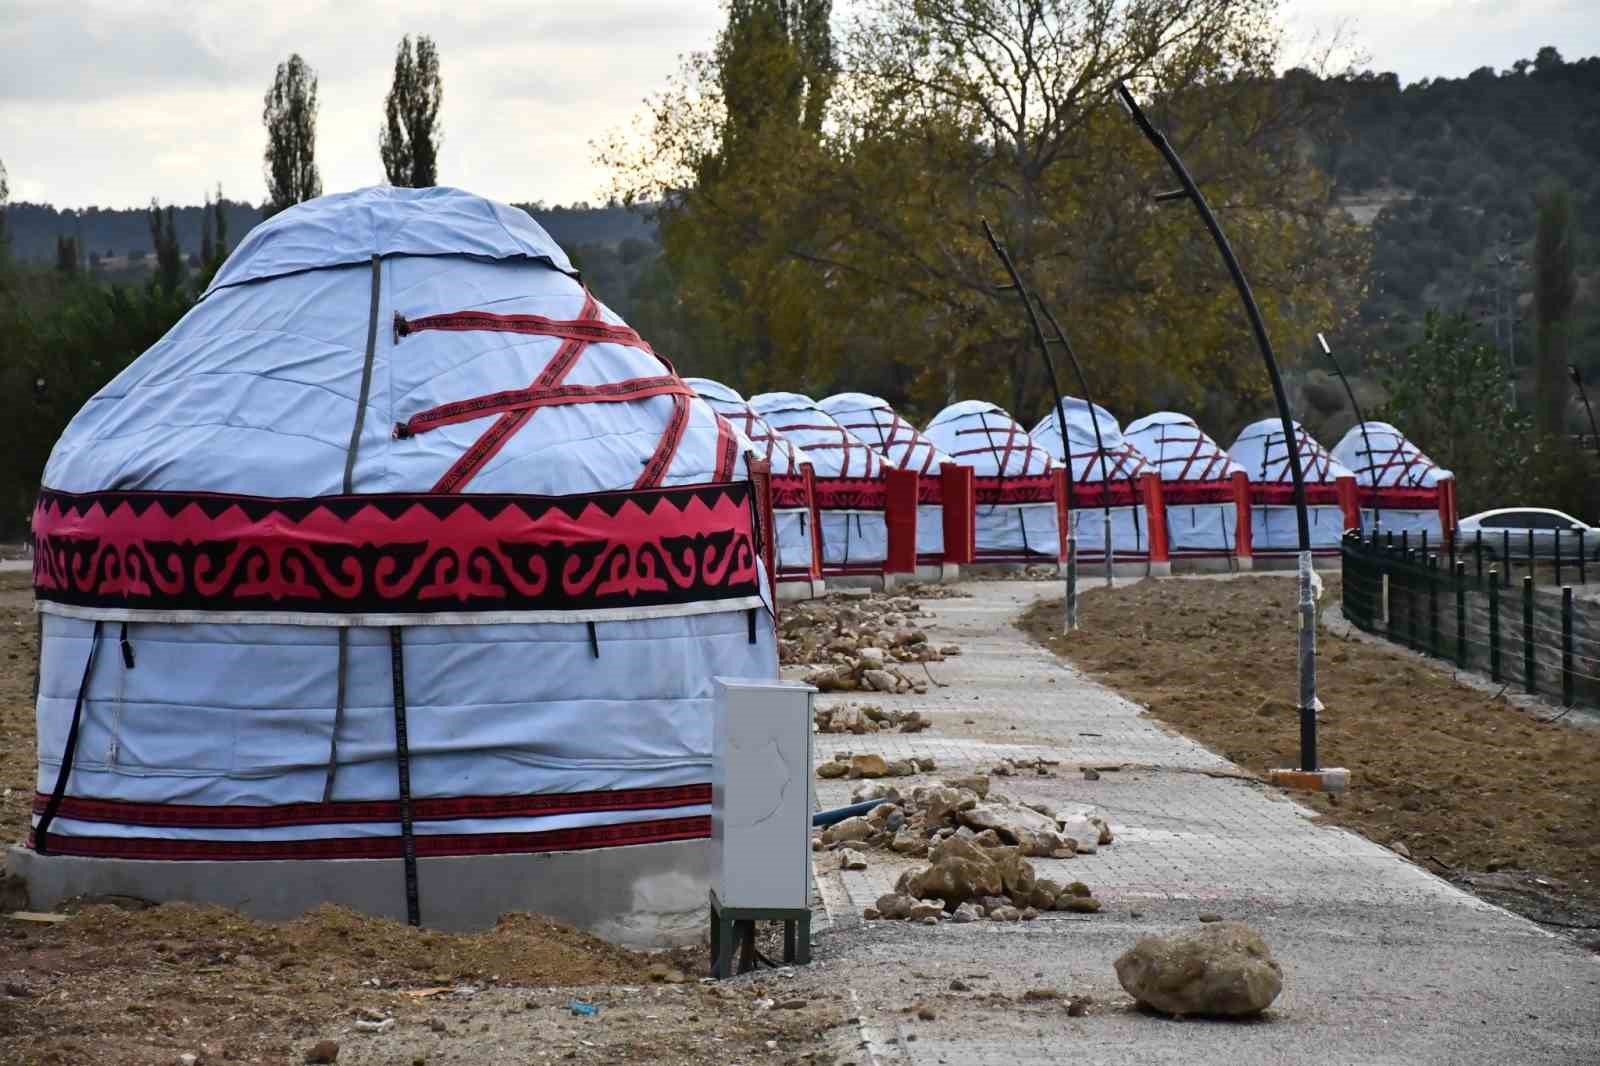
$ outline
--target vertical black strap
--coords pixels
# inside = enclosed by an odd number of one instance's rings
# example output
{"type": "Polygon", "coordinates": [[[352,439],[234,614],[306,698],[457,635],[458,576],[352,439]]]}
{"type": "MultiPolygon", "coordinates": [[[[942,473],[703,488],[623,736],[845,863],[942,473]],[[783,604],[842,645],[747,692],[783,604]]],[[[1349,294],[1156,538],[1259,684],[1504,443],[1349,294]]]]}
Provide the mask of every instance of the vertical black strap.
{"type": "Polygon", "coordinates": [[[1028,542],[1026,523],[1026,512],[1022,507],[1018,507],[1017,510],[1022,538],[1024,555],[1032,554],[1028,542]]]}
{"type": "Polygon", "coordinates": [[[126,669],[133,669],[135,665],[134,649],[129,637],[129,627],[127,621],[122,621],[120,629],[120,637],[119,641],[123,662],[126,669]]]}
{"type": "Polygon", "coordinates": [[[587,623],[587,631],[591,649],[592,657],[598,659],[600,654],[598,643],[596,625],[592,620],[587,623]]]}
{"type": "Polygon", "coordinates": [[[397,626],[389,628],[395,725],[395,744],[407,914],[408,924],[420,927],[420,913],[416,851],[413,820],[404,674],[403,629],[397,626]]]}
{"type": "Polygon", "coordinates": [[[91,643],[77,695],[72,717],[63,750],[57,779],[34,834],[35,849],[38,854],[47,854],[48,831],[62,801],[73,765],[83,709],[97,653],[102,623],[96,620],[93,628],[91,643]]]}
{"type": "Polygon", "coordinates": [[[757,637],[757,615],[755,607],[747,610],[747,617],[748,643],[752,645],[756,643],[757,637]]]}
{"type": "MultiPolygon", "coordinates": [[[[366,409],[370,396],[374,362],[381,288],[381,257],[374,254],[371,259],[371,278],[368,332],[361,381],[342,480],[342,492],[347,495],[353,492],[353,480],[366,409]]],[[[323,794],[323,803],[331,801],[337,764],[338,736],[344,715],[347,695],[347,678],[349,653],[349,636],[347,627],[339,626],[337,636],[337,669],[335,715],[331,730],[329,751],[323,794]]]]}

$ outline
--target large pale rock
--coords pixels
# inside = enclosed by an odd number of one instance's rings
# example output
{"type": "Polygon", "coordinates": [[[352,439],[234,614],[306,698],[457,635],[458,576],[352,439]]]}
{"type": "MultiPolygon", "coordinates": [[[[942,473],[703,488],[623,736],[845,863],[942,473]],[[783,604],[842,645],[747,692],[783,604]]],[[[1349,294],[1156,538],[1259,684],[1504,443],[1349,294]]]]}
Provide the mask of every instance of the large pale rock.
{"type": "Polygon", "coordinates": [[[910,878],[906,887],[911,894],[923,899],[939,899],[951,908],[980,896],[1000,894],[1003,886],[995,865],[987,862],[981,864],[967,859],[951,857],[917,872],[910,878]]]}
{"type": "Polygon", "coordinates": [[[1033,866],[1019,854],[1012,853],[1006,856],[995,864],[1000,876],[1005,892],[1017,901],[1025,901],[1030,897],[1036,885],[1036,876],[1033,866]]]}
{"type": "Polygon", "coordinates": [[[825,830],[823,836],[826,843],[847,843],[867,840],[879,829],[865,817],[855,816],[843,820],[825,830]]]}
{"type": "Polygon", "coordinates": [[[828,779],[845,777],[849,770],[849,764],[835,761],[831,761],[819,765],[816,769],[816,774],[819,778],[828,779]]]}
{"type": "Polygon", "coordinates": [[[873,668],[862,670],[862,679],[872,690],[885,693],[895,693],[900,686],[898,679],[886,670],[873,668]]]}
{"type": "Polygon", "coordinates": [[[884,919],[902,920],[908,917],[910,910],[918,901],[911,897],[900,893],[891,893],[880,897],[876,902],[875,908],[884,919]]]}
{"type": "Polygon", "coordinates": [[[882,670],[885,665],[887,655],[884,649],[876,647],[866,647],[858,650],[855,655],[862,667],[867,670],[882,670]]]}
{"type": "Polygon", "coordinates": [[[960,811],[956,817],[961,823],[979,831],[992,828],[1006,843],[1015,844],[1021,842],[1026,834],[1055,833],[1057,829],[1056,821],[1025,807],[990,803],[980,803],[967,810],[960,811]]]}
{"type": "Polygon", "coordinates": [[[977,802],[977,795],[971,792],[950,787],[935,787],[927,790],[921,801],[927,822],[932,825],[938,824],[958,812],[975,806],[977,802]]]}
{"type": "Polygon", "coordinates": [[[941,840],[931,848],[929,854],[930,862],[937,863],[948,858],[960,858],[980,864],[991,864],[993,860],[991,856],[969,839],[957,836],[951,836],[941,840]]]}
{"type": "Polygon", "coordinates": [[[859,803],[871,800],[882,800],[889,803],[901,803],[902,797],[898,790],[893,786],[881,781],[865,781],[852,788],[851,799],[852,803],[859,803]]]}
{"type": "Polygon", "coordinates": [[[1114,962],[1120,985],[1142,1004],[1168,1014],[1181,1015],[1247,1016],[1257,1014],[1270,1005],[1282,990],[1282,971],[1259,934],[1245,923],[1224,922],[1166,936],[1145,936],[1114,962]]]}
{"type": "Polygon", "coordinates": [[[852,756],[849,767],[848,776],[852,778],[879,778],[888,776],[889,770],[887,762],[882,755],[871,753],[865,753],[852,756]]]}
{"type": "Polygon", "coordinates": [[[947,786],[972,792],[981,800],[987,797],[990,789],[990,778],[986,775],[974,774],[948,778],[943,782],[947,786]]]}

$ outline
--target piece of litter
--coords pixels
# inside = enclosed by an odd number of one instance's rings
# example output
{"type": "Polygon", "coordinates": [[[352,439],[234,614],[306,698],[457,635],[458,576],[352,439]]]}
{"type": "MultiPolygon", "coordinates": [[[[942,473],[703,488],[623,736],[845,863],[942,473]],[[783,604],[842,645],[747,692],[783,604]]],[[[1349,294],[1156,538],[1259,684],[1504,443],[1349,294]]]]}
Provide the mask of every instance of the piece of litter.
{"type": "Polygon", "coordinates": [[[393,1027],[396,1023],[394,1018],[387,1018],[381,1021],[360,1020],[356,1021],[355,1026],[358,1031],[373,1033],[379,1033],[384,1032],[393,1027]]]}
{"type": "Polygon", "coordinates": [[[451,987],[447,986],[437,986],[428,988],[408,990],[404,990],[401,994],[415,998],[427,998],[452,991],[451,987]]]}
{"type": "Polygon", "coordinates": [[[578,1016],[594,1016],[600,1013],[600,1006],[580,1001],[575,1000],[569,1003],[569,1009],[572,1014],[578,1016]]]}
{"type": "Polygon", "coordinates": [[[46,924],[54,924],[68,921],[71,916],[66,914],[24,911],[15,911],[7,913],[6,917],[19,921],[46,924]]]}

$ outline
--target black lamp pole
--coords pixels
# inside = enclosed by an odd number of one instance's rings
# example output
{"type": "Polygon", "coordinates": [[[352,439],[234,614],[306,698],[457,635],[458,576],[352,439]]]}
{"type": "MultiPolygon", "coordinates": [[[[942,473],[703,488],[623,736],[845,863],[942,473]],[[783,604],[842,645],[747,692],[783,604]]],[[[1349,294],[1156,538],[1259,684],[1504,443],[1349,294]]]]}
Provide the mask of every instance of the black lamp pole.
{"type": "MultiPolygon", "coordinates": [[[[1103,499],[1103,529],[1106,588],[1113,587],[1113,564],[1111,518],[1109,501],[1110,485],[1107,458],[1090,388],[1075,352],[1056,318],[1036,292],[1034,296],[1074,369],[1079,386],[1088,405],[1097,449],[1102,469],[1103,499]]],[[[1063,431],[1062,442],[1064,461],[1070,469],[1072,460],[1069,441],[1063,431]]],[[[1064,428],[1064,415],[1060,415],[1059,422],[1064,428]]],[[[1069,510],[1069,523],[1073,520],[1069,510]]],[[[1058,409],[1061,402],[1058,396],[1058,409]]]]}
{"type": "MultiPolygon", "coordinates": [[[[1053,362],[1031,298],[1008,252],[996,236],[986,219],[980,219],[987,240],[1006,269],[1011,279],[1011,287],[1017,291],[1022,301],[1051,385],[1058,427],[1065,450],[1067,438],[1066,426],[1061,406],[1061,396],[1053,362]]],[[[1065,466],[1068,519],[1067,527],[1063,532],[1067,548],[1067,569],[1065,599],[1065,627],[1067,631],[1076,630],[1078,623],[1076,577],[1077,564],[1075,539],[1070,518],[1074,507],[1074,480],[1070,457],[1065,466]]],[[[1072,357],[1073,364],[1077,369],[1076,358],[1072,357]]]]}
{"type": "MultiPolygon", "coordinates": [[[[1370,470],[1376,470],[1376,459],[1367,430],[1366,420],[1349,382],[1322,333],[1317,332],[1317,340],[1329,362],[1344,387],[1359,425],[1362,439],[1365,447],[1370,470]]],[[[1381,527],[1380,497],[1377,473],[1372,473],[1372,499],[1375,531],[1381,527]]]]}
{"type": "Polygon", "coordinates": [[[1299,698],[1302,771],[1318,770],[1316,743],[1315,602],[1312,587],[1312,559],[1305,485],[1294,424],[1283,384],[1263,320],[1248,283],[1226,237],[1199,188],[1164,135],[1151,124],[1124,83],[1115,84],[1116,95],[1142,133],[1158,151],[1182,185],[1182,190],[1158,195],[1160,202],[1188,197],[1212,237],[1238,291],[1266,367],[1284,433],[1293,485],[1298,531],[1299,562],[1299,698]]]}
{"type": "Polygon", "coordinates": [[[1579,369],[1576,365],[1569,365],[1568,369],[1570,378],[1578,390],[1579,394],[1587,413],[1591,426],[1591,433],[1595,440],[1596,453],[1600,453],[1600,428],[1597,428],[1594,414],[1589,402],[1579,369]]]}

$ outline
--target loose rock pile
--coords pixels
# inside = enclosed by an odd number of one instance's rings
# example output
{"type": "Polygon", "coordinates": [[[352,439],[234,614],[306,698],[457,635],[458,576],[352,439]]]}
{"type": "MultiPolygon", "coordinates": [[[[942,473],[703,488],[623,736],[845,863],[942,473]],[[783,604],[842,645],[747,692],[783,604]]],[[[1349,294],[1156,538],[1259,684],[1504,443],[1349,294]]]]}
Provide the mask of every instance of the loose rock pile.
{"type": "MultiPolygon", "coordinates": [[[[917,757],[887,761],[882,755],[870,753],[837,752],[831,760],[816,767],[817,776],[824,779],[901,777],[936,770],[936,761],[930,757],[917,757]]],[[[899,803],[899,793],[891,788],[886,788],[869,795],[858,795],[852,802],[863,802],[868,799],[883,798],[891,793],[899,803]]]]}
{"type": "Polygon", "coordinates": [[[931,727],[931,719],[922,712],[886,709],[877,705],[851,703],[838,706],[819,708],[814,713],[816,732],[823,733],[862,735],[882,731],[897,731],[903,733],[917,733],[931,727]]]}
{"type": "Polygon", "coordinates": [[[960,652],[958,645],[933,646],[916,622],[921,609],[915,600],[902,596],[879,596],[831,596],[797,605],[784,611],[779,642],[780,662],[791,665],[808,664],[816,667],[804,679],[824,691],[926,692],[926,681],[911,678],[899,668],[901,664],[939,661],[960,652]]]}
{"type": "MultiPolygon", "coordinates": [[[[883,799],[869,814],[846,819],[822,831],[819,843],[826,848],[885,849],[928,862],[903,873],[893,893],[879,899],[864,915],[870,918],[970,921],[983,916],[1002,921],[1028,919],[1047,909],[1092,913],[1100,908],[1089,889],[1078,881],[1067,887],[1037,876],[1027,857],[1066,858],[1111,844],[1115,835],[1097,808],[1081,805],[1064,812],[1043,804],[1020,804],[991,791],[987,775],[968,775],[916,787],[906,796],[884,782],[871,782],[857,790],[858,799],[883,799]]],[[[860,776],[853,761],[836,761],[848,775],[860,776]]]]}

